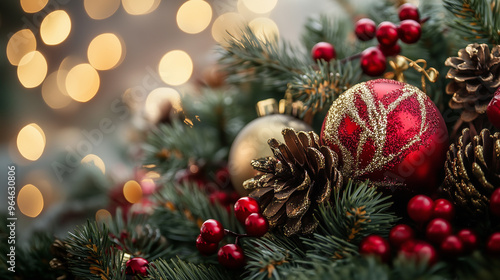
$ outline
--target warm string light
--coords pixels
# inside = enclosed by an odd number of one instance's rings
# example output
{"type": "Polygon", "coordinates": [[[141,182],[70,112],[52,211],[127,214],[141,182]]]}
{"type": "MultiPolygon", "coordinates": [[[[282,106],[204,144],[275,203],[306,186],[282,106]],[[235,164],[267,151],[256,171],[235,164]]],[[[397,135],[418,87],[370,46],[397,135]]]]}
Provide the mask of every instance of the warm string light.
{"type": "Polygon", "coordinates": [[[89,17],[95,20],[100,20],[105,19],[113,15],[118,9],[120,5],[120,0],[84,0],[84,6],[85,10],[89,17]]]}
{"type": "Polygon", "coordinates": [[[210,23],[212,16],[212,9],[210,5],[206,2],[202,0],[191,0],[185,2],[178,10],[176,18],[179,29],[186,33],[191,34],[196,34],[201,32],[207,28],[210,23]]]}
{"type": "Polygon", "coordinates": [[[17,196],[17,202],[19,210],[26,216],[34,218],[40,214],[43,209],[44,205],[44,200],[42,194],[39,189],[35,186],[31,184],[26,184],[28,185],[23,186],[19,192],[17,196]]]}
{"type": "Polygon", "coordinates": [[[98,156],[94,154],[89,154],[87,155],[81,159],[81,163],[84,164],[91,166],[97,167],[103,174],[105,174],[106,168],[103,160],[98,156]]]}
{"type": "Polygon", "coordinates": [[[44,43],[48,45],[56,45],[62,43],[68,36],[71,30],[71,20],[67,12],[63,10],[57,10],[48,14],[43,20],[40,27],[40,35],[44,43]]]}
{"type": "Polygon", "coordinates": [[[17,147],[20,154],[25,158],[31,161],[35,161],[39,159],[45,149],[46,141],[45,135],[42,129],[35,123],[31,123],[22,128],[19,132],[17,138],[17,147]]]}
{"type": "Polygon", "coordinates": [[[174,50],[165,54],[161,59],[159,65],[158,70],[160,77],[165,83],[169,85],[176,86],[181,85],[187,82],[191,76],[193,71],[193,63],[190,56],[185,52],[181,50],[174,50]]]}
{"type": "Polygon", "coordinates": [[[125,183],[123,187],[123,193],[126,200],[131,203],[135,203],[139,202],[142,198],[142,194],[143,194],[141,186],[138,182],[134,180],[130,180],[125,183]]]}
{"type": "Polygon", "coordinates": [[[153,90],[149,93],[144,105],[144,111],[147,118],[153,121],[158,119],[160,115],[162,110],[167,103],[171,104],[173,109],[177,111],[182,110],[181,104],[180,95],[177,90],[172,88],[162,87],[153,90]]]}
{"type": "Polygon", "coordinates": [[[90,64],[97,70],[109,70],[119,65],[122,60],[124,56],[122,40],[115,34],[111,33],[105,33],[97,36],[90,42],[87,53],[88,60],[90,64]]]}

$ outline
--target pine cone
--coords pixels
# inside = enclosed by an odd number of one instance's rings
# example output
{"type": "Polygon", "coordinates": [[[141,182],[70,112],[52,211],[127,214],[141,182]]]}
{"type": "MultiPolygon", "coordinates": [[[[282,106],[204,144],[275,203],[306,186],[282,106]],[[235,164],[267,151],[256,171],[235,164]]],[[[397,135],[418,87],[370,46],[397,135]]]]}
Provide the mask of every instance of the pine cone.
{"type": "Polygon", "coordinates": [[[483,129],[480,134],[473,137],[467,127],[463,131],[456,144],[451,144],[447,154],[447,159],[445,165],[445,179],[443,188],[454,202],[460,212],[473,218],[478,218],[482,215],[487,212],[489,205],[489,199],[494,189],[500,187],[500,133],[496,133],[492,136],[488,129],[483,129]]]}
{"type": "Polygon", "coordinates": [[[487,44],[479,44],[476,43],[468,45],[465,49],[461,49],[458,53],[459,57],[449,57],[444,64],[453,68],[448,71],[446,78],[453,80],[447,85],[446,90],[447,94],[454,95],[450,101],[449,106],[453,109],[464,109],[461,116],[463,121],[470,122],[477,118],[480,114],[484,114],[490,101],[494,95],[495,91],[500,85],[500,46],[496,46],[490,51],[487,44]]]}
{"type": "Polygon", "coordinates": [[[243,186],[252,191],[249,196],[257,199],[263,210],[263,214],[268,220],[271,228],[283,226],[285,235],[289,236],[297,233],[310,234],[316,229],[318,223],[313,216],[314,210],[321,204],[328,201],[333,189],[339,190],[342,185],[342,176],[337,168],[338,158],[336,153],[326,146],[319,146],[319,136],[313,132],[296,132],[290,128],[285,128],[282,132],[286,144],[281,143],[272,137],[268,142],[274,156],[251,161],[252,167],[262,173],[244,182],[243,186]]]}

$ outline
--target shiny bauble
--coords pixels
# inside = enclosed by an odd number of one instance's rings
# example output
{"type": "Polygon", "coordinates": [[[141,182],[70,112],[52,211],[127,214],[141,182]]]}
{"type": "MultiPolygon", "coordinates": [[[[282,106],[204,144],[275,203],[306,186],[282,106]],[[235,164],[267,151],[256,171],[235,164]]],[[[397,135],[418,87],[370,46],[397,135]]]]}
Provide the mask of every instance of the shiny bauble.
{"type": "Polygon", "coordinates": [[[333,103],[323,123],[320,139],[322,145],[327,145],[338,153],[341,162],[342,174],[346,177],[361,181],[368,180],[381,191],[393,195],[394,200],[407,200],[414,195],[420,193],[430,194],[436,190],[440,181],[440,174],[444,165],[446,151],[448,147],[448,132],[442,116],[437,108],[424,92],[414,86],[393,80],[379,79],[355,85],[338,97],[333,103]]]}
{"type": "Polygon", "coordinates": [[[232,144],[229,155],[228,163],[228,167],[232,183],[236,191],[242,196],[246,196],[249,192],[243,188],[243,182],[255,176],[257,171],[252,168],[251,161],[258,158],[265,157],[273,155],[267,143],[270,138],[275,138],[281,142],[285,142],[281,133],[284,128],[288,127],[293,128],[297,131],[311,131],[312,127],[301,120],[289,115],[274,114],[257,118],[245,126],[237,136],[232,144]]]}

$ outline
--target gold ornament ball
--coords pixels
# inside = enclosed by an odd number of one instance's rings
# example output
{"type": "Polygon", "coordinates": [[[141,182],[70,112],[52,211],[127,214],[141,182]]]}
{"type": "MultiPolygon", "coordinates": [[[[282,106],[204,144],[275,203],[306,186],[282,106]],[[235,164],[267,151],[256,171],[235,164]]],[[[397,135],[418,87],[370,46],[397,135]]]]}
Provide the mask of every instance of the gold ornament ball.
{"type": "Polygon", "coordinates": [[[288,115],[276,114],[261,117],[254,120],[245,126],[237,136],[233,143],[229,154],[228,165],[230,175],[233,186],[240,196],[246,196],[249,192],[243,188],[243,182],[255,176],[257,171],[252,168],[251,164],[251,160],[259,158],[273,155],[267,143],[269,139],[274,138],[282,142],[285,142],[281,133],[283,129],[288,127],[300,131],[312,131],[312,127],[301,120],[288,115]]]}

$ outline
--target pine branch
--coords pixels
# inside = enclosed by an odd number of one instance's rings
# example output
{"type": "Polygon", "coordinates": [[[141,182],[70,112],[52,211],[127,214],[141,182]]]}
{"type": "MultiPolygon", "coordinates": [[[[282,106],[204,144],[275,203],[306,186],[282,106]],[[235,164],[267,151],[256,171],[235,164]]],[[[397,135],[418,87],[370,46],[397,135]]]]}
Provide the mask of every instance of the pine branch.
{"type": "Polygon", "coordinates": [[[463,39],[472,43],[476,42],[477,43],[500,44],[500,35],[498,31],[500,30],[500,2],[497,0],[444,0],[444,6],[455,18],[449,23],[450,27],[458,31],[462,35],[463,39]]]}
{"type": "Polygon", "coordinates": [[[68,246],[67,250],[68,254],[67,260],[69,270],[77,277],[84,279],[91,279],[112,280],[125,279],[124,269],[122,267],[123,256],[113,247],[108,235],[109,233],[105,226],[101,230],[96,222],[92,222],[88,221],[86,225],[76,228],[74,232],[70,232],[66,241],[68,246]]]}
{"type": "Polygon", "coordinates": [[[197,265],[195,264],[186,262],[178,258],[177,260],[174,259],[167,261],[160,259],[151,263],[148,270],[149,274],[148,279],[166,279],[189,280],[225,280],[234,279],[227,271],[214,266],[197,265]]]}

